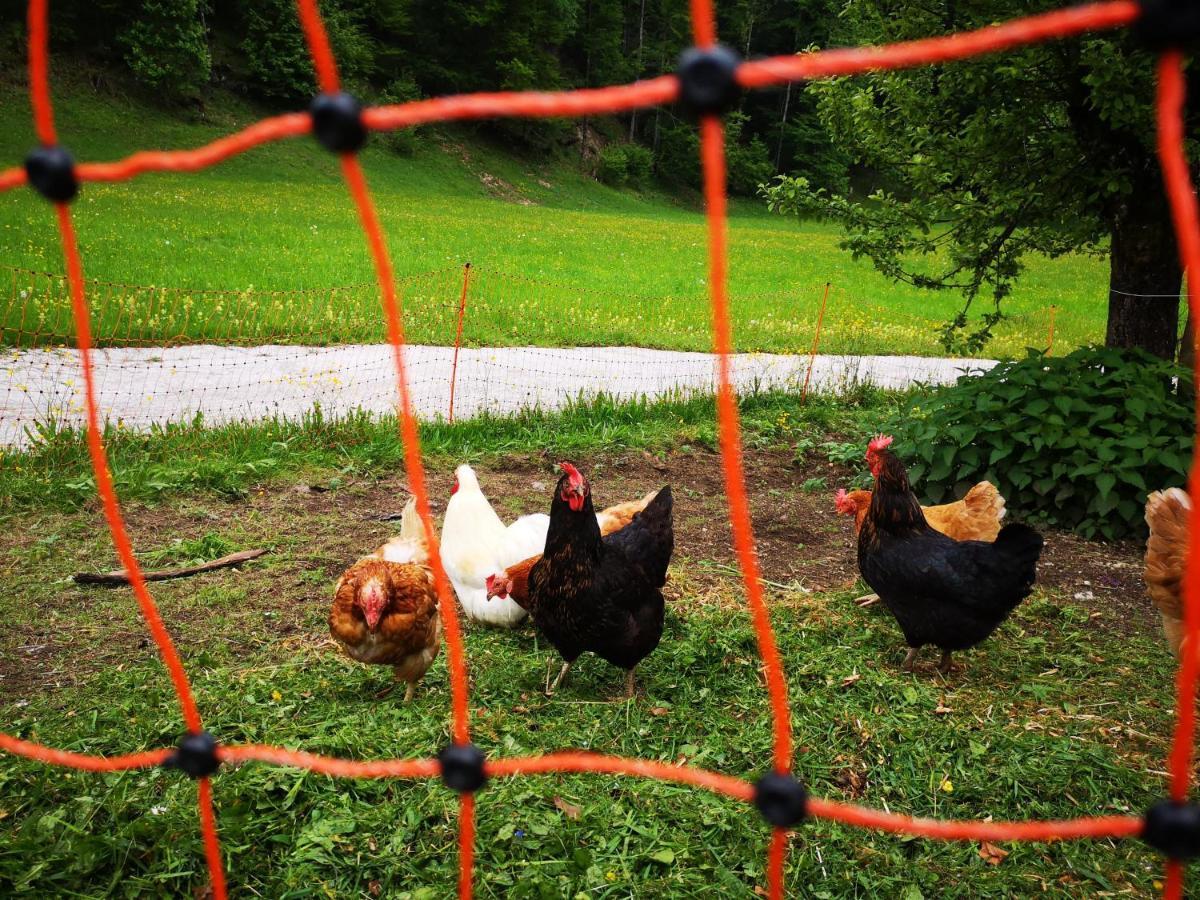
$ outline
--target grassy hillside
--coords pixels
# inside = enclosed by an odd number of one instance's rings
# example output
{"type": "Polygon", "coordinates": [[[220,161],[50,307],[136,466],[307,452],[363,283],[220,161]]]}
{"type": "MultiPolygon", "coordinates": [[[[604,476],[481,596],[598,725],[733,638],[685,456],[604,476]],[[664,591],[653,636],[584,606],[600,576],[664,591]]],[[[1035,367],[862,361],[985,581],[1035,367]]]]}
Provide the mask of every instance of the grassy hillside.
{"type": "MultiPolygon", "coordinates": [[[[511,339],[541,342],[607,343],[631,337],[642,343],[703,349],[708,346],[704,224],[699,208],[682,201],[612,190],[581,174],[574,160],[534,164],[460,131],[427,134],[415,156],[390,153],[377,138],[363,156],[400,276],[472,262],[478,266],[609,294],[593,303],[585,322],[564,322],[558,314],[564,299],[546,298],[544,308],[554,312],[554,323],[511,339]],[[628,302],[679,297],[670,319],[649,304],[640,331],[612,333],[613,316],[628,311],[628,302]]],[[[262,148],[197,175],[150,175],[127,184],[87,185],[75,208],[88,276],[104,280],[195,289],[313,289],[370,282],[371,270],[357,222],[333,160],[310,140],[302,139],[262,148]]],[[[731,223],[730,283],[743,333],[758,322],[760,334],[740,344],[746,349],[794,349],[807,343],[807,334],[779,334],[768,318],[810,320],[825,281],[836,286],[827,349],[865,349],[880,352],[938,352],[933,329],[959,307],[958,297],[925,293],[891,283],[838,248],[838,229],[768,215],[756,202],[736,202],[731,223]]],[[[120,93],[99,93],[72,75],[65,64],[58,67],[56,100],[62,139],[82,159],[114,159],[139,149],[192,147],[247,124],[263,113],[232,97],[186,119],[120,93]]],[[[1102,337],[1107,264],[1101,259],[1073,257],[1034,261],[1007,308],[1021,320],[1005,325],[992,352],[1016,353],[1028,344],[1045,345],[1047,306],[1059,303],[1058,342],[1064,348],[1102,337]]],[[[0,198],[0,264],[54,272],[63,269],[52,220],[40,199],[23,189],[0,198]]],[[[11,80],[0,87],[0,161],[17,163],[34,141],[23,87],[11,80]]],[[[377,312],[373,293],[365,290],[352,305],[373,322],[377,312]]]]}

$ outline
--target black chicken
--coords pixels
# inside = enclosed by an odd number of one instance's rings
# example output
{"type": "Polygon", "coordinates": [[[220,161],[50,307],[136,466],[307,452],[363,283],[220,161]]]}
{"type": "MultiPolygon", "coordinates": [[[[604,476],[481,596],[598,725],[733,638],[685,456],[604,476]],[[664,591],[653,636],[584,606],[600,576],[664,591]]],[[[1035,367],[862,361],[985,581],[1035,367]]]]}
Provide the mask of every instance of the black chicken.
{"type": "Polygon", "coordinates": [[[928,526],[916,496],[912,493],[904,465],[888,448],[893,439],[881,435],[869,443],[866,460],[875,478],[874,493],[857,541],[860,573],[898,621],[909,649],[903,669],[911,671],[920,647],[930,643],[943,650],[939,670],[944,673],[951,669],[951,651],[967,649],[985,640],[1032,590],[1043,540],[1035,531],[1021,524],[1010,524],[1001,529],[994,543],[978,541],[955,541],[928,526]]]}
{"type": "Polygon", "coordinates": [[[536,625],[564,658],[562,669],[547,693],[552,694],[562,682],[574,661],[584,652],[592,651],[613,665],[627,669],[626,696],[634,695],[634,667],[658,646],[664,627],[664,600],[661,592],[673,550],[672,495],[668,485],[623,529],[601,539],[588,482],[571,463],[561,463],[563,474],[556,486],[550,513],[550,522],[543,557],[531,569],[529,579],[529,612],[536,625]]]}

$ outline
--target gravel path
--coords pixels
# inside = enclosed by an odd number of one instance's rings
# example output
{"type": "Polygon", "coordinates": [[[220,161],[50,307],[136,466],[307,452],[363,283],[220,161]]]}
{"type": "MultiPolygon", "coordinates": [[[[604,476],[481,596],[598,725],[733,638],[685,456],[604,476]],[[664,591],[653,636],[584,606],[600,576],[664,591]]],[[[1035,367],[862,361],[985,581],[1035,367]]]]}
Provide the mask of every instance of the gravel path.
{"type": "MultiPolygon", "coordinates": [[[[131,428],[188,420],[201,413],[208,424],[277,416],[296,418],[319,404],[328,417],[359,408],[378,413],[393,409],[396,399],[390,347],[374,345],[324,347],[264,346],[248,348],[200,345],[165,349],[108,349],[94,352],[97,389],[103,416],[131,428]]],[[[580,348],[463,348],[459,355],[454,403],[456,417],[469,417],[483,412],[506,413],[528,407],[557,408],[571,399],[603,392],[622,398],[658,396],[675,391],[713,391],[715,358],[710,354],[664,351],[630,347],[580,348]]],[[[0,357],[0,447],[28,444],[27,430],[50,419],[82,426],[84,419],[80,369],[76,352],[68,349],[5,350],[0,357]]],[[[817,356],[809,390],[832,390],[865,380],[884,387],[951,382],[967,368],[986,369],[995,364],[993,360],[882,356],[817,356]]],[[[405,350],[415,409],[423,418],[448,415],[453,348],[414,346],[405,350]]],[[[734,381],[740,392],[757,387],[800,388],[809,359],[801,355],[739,354],[734,361],[734,381]]]]}

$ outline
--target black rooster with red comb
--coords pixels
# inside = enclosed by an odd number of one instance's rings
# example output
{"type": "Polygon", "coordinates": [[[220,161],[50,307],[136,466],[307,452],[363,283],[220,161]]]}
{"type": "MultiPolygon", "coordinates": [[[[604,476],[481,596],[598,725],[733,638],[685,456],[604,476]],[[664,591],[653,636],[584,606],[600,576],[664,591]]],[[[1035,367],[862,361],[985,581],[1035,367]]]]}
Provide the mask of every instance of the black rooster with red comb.
{"type": "Polygon", "coordinates": [[[573,464],[560,463],[563,473],[555,488],[544,554],[529,574],[529,610],[534,623],[565,660],[552,686],[547,671],[547,694],[557,690],[576,658],[589,650],[614,665],[627,670],[626,696],[634,695],[634,667],[658,646],[663,631],[664,600],[661,592],[673,550],[673,501],[670,487],[666,485],[626,527],[602,540],[592,501],[590,484],[573,464]]]}

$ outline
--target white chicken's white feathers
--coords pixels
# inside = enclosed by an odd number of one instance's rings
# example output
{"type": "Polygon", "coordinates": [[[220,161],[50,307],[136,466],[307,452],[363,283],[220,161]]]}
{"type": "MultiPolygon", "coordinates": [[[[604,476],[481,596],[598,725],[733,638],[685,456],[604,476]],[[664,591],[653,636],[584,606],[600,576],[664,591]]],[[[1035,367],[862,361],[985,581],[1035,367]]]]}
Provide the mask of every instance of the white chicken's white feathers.
{"type": "Polygon", "coordinates": [[[485,623],[512,628],[527,615],[511,598],[487,600],[486,578],[495,572],[498,560],[507,552],[508,531],[483,494],[471,466],[463,464],[456,469],[457,488],[448,502],[442,529],[440,552],[442,563],[468,618],[485,623]]]}
{"type": "Polygon", "coordinates": [[[504,549],[499,559],[499,564],[502,569],[544,552],[550,520],[548,514],[538,513],[520,517],[510,524],[506,530],[504,549]]]}
{"type": "Polygon", "coordinates": [[[422,525],[416,510],[416,499],[411,497],[402,512],[400,532],[398,536],[391,539],[376,550],[373,556],[389,562],[404,564],[425,564],[428,560],[428,550],[422,525]]]}

